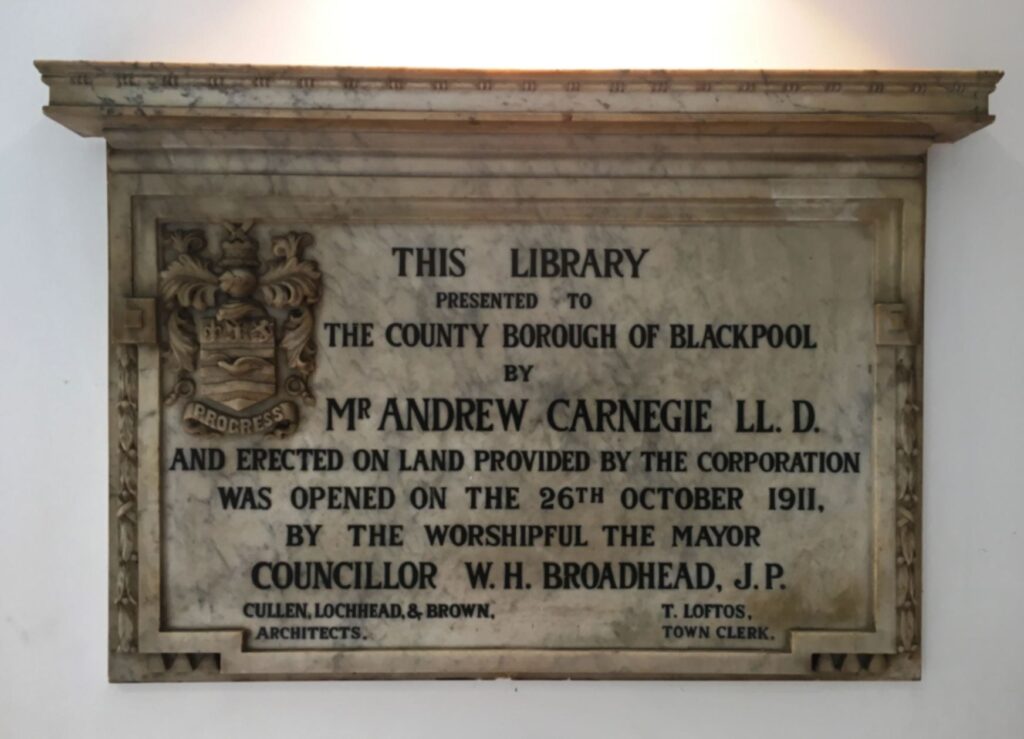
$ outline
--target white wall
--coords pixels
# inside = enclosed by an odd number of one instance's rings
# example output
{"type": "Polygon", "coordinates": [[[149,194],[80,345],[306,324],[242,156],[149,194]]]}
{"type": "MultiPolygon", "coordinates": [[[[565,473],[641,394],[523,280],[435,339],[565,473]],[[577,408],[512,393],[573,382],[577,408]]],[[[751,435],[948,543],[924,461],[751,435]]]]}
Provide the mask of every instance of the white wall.
{"type": "Polygon", "coordinates": [[[4,0],[0,10],[0,71],[5,104],[0,123],[0,298],[3,302],[0,432],[0,737],[458,737],[462,736],[883,737],[1024,737],[1024,290],[1024,4],[1019,0],[694,0],[613,2],[421,0],[400,8],[385,0],[358,3],[255,0],[4,0]],[[34,58],[439,66],[590,67],[1004,68],[1009,73],[993,99],[999,123],[959,144],[933,148],[929,173],[925,419],[924,679],[920,684],[662,683],[403,683],[116,686],[106,684],[106,277],[103,141],[80,139],[40,115],[46,92],[30,62],[34,58]]]}

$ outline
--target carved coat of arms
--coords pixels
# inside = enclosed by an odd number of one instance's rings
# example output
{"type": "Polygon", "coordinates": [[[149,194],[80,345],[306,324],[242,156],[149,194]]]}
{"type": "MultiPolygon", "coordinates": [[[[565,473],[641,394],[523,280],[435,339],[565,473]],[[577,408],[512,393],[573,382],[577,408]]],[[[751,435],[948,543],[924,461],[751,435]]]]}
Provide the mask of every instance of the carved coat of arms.
{"type": "Polygon", "coordinates": [[[290,233],[271,238],[271,259],[261,262],[258,242],[250,234],[252,223],[228,224],[219,255],[209,255],[205,235],[201,230],[165,231],[165,243],[173,255],[159,277],[167,348],[178,375],[166,402],[170,405],[187,398],[182,417],[185,429],[191,433],[236,435],[261,434],[282,437],[294,432],[300,415],[296,404],[282,395],[313,403],[309,382],[316,366],[313,308],[320,298],[322,280],[316,261],[304,259],[302,251],[313,243],[309,233],[290,233]]]}

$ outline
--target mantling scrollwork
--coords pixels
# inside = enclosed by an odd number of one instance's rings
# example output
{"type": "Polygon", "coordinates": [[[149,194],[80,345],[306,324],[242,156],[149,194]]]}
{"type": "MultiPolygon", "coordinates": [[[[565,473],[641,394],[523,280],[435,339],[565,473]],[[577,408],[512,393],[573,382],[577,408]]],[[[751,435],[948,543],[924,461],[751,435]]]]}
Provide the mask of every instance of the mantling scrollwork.
{"type": "Polygon", "coordinates": [[[272,252],[278,259],[270,265],[261,278],[259,288],[264,301],[274,308],[289,310],[280,344],[285,351],[288,366],[294,370],[286,380],[285,386],[289,394],[300,397],[306,405],[313,405],[314,399],[308,383],[316,368],[317,349],[313,336],[314,322],[312,308],[319,298],[321,277],[316,262],[301,259],[302,250],[314,241],[309,233],[290,233],[273,239],[272,252]]]}

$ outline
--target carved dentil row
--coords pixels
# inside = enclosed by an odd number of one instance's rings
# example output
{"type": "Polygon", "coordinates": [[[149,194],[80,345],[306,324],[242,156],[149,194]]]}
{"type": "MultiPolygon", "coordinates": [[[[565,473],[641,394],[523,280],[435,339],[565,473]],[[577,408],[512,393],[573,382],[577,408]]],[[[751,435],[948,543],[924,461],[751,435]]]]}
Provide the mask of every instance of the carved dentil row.
{"type": "Polygon", "coordinates": [[[49,82],[63,78],[72,86],[160,89],[191,88],[227,89],[262,88],[338,89],[355,92],[428,92],[605,93],[749,93],[916,94],[966,95],[992,92],[998,79],[998,73],[900,72],[867,72],[743,71],[691,71],[663,70],[554,72],[459,70],[287,67],[242,67],[220,65],[113,64],[41,62],[40,67],[49,82]]]}
{"type": "MultiPolygon", "coordinates": [[[[251,87],[256,88],[284,87],[305,89],[322,88],[339,88],[352,91],[459,91],[463,92],[484,91],[533,93],[542,92],[560,92],[569,93],[592,92],[613,94],[622,93],[799,93],[834,93],[849,92],[873,94],[892,92],[919,94],[934,92],[965,94],[969,89],[964,83],[938,84],[917,83],[897,84],[881,82],[847,83],[839,81],[813,82],[720,81],[683,83],[664,80],[595,82],[576,80],[553,82],[532,79],[514,80],[479,79],[475,81],[438,79],[429,81],[394,78],[384,80],[351,78],[338,80],[327,80],[310,77],[290,78],[256,77],[235,79],[219,76],[184,80],[176,75],[167,75],[159,78],[158,86],[166,88],[199,87],[218,89],[251,87]]],[[[118,87],[151,86],[136,75],[117,75],[112,81],[118,87]]],[[[69,79],[73,86],[92,86],[100,81],[88,75],[75,75],[69,79]]]]}

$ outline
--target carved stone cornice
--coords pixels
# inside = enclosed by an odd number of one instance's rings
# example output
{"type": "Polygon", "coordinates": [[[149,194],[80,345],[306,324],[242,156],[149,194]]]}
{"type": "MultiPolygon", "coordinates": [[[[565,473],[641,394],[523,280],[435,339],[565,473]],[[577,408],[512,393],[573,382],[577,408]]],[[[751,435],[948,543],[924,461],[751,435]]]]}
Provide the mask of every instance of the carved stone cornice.
{"type": "Polygon", "coordinates": [[[424,131],[574,131],[751,136],[913,137],[933,141],[953,141],[992,122],[987,100],[1003,73],[991,71],[743,71],[726,70],[520,71],[41,61],[35,62],[51,92],[45,114],[83,135],[99,137],[116,130],[144,128],[265,129],[378,129],[424,131]]]}

